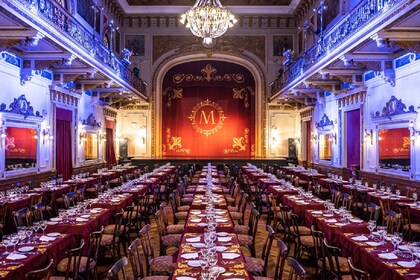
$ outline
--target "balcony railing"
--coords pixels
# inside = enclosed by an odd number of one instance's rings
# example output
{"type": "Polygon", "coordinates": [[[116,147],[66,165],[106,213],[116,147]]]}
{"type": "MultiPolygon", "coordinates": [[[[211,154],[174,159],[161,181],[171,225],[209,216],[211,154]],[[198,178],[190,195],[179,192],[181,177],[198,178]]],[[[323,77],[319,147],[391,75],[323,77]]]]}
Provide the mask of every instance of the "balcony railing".
{"type": "MultiPolygon", "coordinates": [[[[131,85],[137,90],[141,92],[142,88],[142,83],[141,79],[133,74],[131,70],[127,68],[125,64],[114,54],[112,50],[108,49],[103,42],[96,37],[93,32],[88,30],[80,23],[68,12],[59,4],[53,0],[15,0],[27,8],[27,11],[21,11],[21,13],[28,14],[32,13],[36,14],[57,30],[64,36],[71,39],[77,46],[82,48],[103,65],[108,67],[110,69],[119,77],[131,85]]],[[[12,7],[14,1],[10,1],[12,7]]]]}
{"type": "Polygon", "coordinates": [[[369,23],[380,16],[392,7],[402,2],[406,2],[406,0],[364,0],[355,7],[350,13],[345,16],[336,24],[326,32],[323,38],[318,38],[318,40],[315,44],[284,71],[282,75],[275,80],[271,89],[271,93],[274,94],[278,92],[289,83],[293,81],[330,52],[347,41],[350,37],[359,31],[369,23]]]}

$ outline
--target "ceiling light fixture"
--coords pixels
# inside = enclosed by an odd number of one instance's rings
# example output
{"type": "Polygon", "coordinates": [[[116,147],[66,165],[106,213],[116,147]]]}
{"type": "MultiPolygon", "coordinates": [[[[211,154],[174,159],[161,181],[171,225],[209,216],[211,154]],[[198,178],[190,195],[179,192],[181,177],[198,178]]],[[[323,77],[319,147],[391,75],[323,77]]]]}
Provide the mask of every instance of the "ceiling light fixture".
{"type": "Polygon", "coordinates": [[[206,45],[212,44],[212,39],[219,37],[225,33],[227,29],[233,26],[237,21],[232,13],[226,8],[222,6],[219,0],[197,0],[194,6],[189,9],[188,11],[181,15],[181,23],[191,30],[194,35],[203,39],[203,43],[206,45]]]}

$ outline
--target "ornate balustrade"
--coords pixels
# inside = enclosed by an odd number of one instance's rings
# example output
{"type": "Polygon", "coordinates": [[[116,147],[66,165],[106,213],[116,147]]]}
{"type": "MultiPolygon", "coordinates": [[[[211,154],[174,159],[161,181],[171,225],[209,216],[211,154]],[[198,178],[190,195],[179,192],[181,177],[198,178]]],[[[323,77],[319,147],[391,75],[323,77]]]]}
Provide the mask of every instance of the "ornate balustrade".
{"type": "Polygon", "coordinates": [[[5,2],[8,6],[15,9],[19,9],[19,13],[31,19],[31,14],[33,14],[44,20],[50,26],[51,26],[61,33],[61,35],[68,38],[79,47],[83,49],[103,65],[107,67],[115,73],[120,78],[131,85],[141,93],[142,87],[142,83],[141,79],[134,75],[131,70],[127,68],[125,63],[120,59],[109,49],[105,46],[103,42],[96,37],[93,32],[88,30],[57,2],[53,0],[11,0],[5,2]],[[22,5],[27,9],[21,9],[22,5]],[[22,4],[17,6],[17,3],[22,4]]]}
{"type": "Polygon", "coordinates": [[[325,34],[323,38],[318,38],[317,42],[291,65],[283,73],[273,84],[271,91],[273,94],[277,93],[288,84],[296,79],[308,69],[330,53],[331,51],[344,44],[348,43],[349,39],[358,32],[359,32],[370,23],[384,15],[388,10],[397,5],[405,2],[406,5],[413,1],[399,0],[364,0],[330,29],[325,34]]]}

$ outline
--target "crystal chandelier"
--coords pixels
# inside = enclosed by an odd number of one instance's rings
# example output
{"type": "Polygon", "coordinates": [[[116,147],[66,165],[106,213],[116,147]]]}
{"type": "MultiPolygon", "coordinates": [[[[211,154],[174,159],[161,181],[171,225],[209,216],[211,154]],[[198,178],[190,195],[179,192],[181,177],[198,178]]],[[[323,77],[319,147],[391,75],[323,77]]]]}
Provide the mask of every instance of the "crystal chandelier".
{"type": "Polygon", "coordinates": [[[188,10],[188,11],[181,15],[181,23],[186,25],[186,27],[190,29],[193,34],[198,37],[203,38],[203,43],[208,45],[212,44],[212,38],[216,38],[224,34],[228,28],[233,26],[237,21],[234,16],[229,10],[222,6],[219,0],[197,0],[194,6],[188,10]]]}

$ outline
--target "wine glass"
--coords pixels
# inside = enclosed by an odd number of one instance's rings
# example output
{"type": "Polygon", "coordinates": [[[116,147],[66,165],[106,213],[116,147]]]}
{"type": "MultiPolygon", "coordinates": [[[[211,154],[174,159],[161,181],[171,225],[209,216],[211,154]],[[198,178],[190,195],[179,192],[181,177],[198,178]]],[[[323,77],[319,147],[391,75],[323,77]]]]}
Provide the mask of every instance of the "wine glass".
{"type": "Polygon", "coordinates": [[[40,223],[38,222],[34,222],[33,224],[33,228],[36,235],[40,227],[40,223]]]}
{"type": "Polygon", "coordinates": [[[412,242],[408,243],[408,248],[411,255],[411,263],[415,265],[416,263],[414,256],[418,249],[419,244],[417,243],[419,242],[412,242]]]}
{"type": "Polygon", "coordinates": [[[412,195],[412,197],[416,203],[418,196],[416,192],[415,191],[412,195]]]}
{"type": "Polygon", "coordinates": [[[11,234],[10,240],[10,244],[13,245],[13,252],[16,252],[16,246],[19,242],[19,235],[17,234],[13,234],[12,236],[11,234]]]}
{"type": "Polygon", "coordinates": [[[392,253],[396,253],[397,251],[397,247],[402,241],[402,233],[400,232],[394,232],[393,236],[391,238],[391,242],[394,246],[394,252],[392,253]]]}
{"type": "Polygon", "coordinates": [[[375,229],[377,225],[376,220],[370,220],[368,221],[368,225],[367,227],[370,232],[369,238],[373,238],[373,237],[372,233],[374,229],[375,229]]]}
{"type": "Polygon", "coordinates": [[[10,236],[8,235],[3,235],[2,238],[2,244],[5,248],[5,250],[4,254],[8,254],[9,253],[8,250],[8,246],[12,245],[11,244],[10,240],[10,236]]]}
{"type": "Polygon", "coordinates": [[[43,237],[45,234],[45,230],[47,227],[47,225],[46,221],[42,221],[41,223],[40,221],[40,227],[43,233],[43,237]]]}
{"type": "Polygon", "coordinates": [[[215,252],[211,252],[210,254],[209,252],[208,259],[208,263],[210,266],[211,267],[215,267],[218,261],[218,254],[215,252]]]}
{"type": "Polygon", "coordinates": [[[26,231],[25,233],[28,238],[28,243],[31,243],[32,241],[32,237],[31,237],[34,231],[34,228],[32,227],[27,227],[26,231]]]}
{"type": "Polygon", "coordinates": [[[377,226],[377,231],[379,234],[380,238],[380,242],[383,246],[384,243],[385,245],[384,238],[387,233],[387,227],[385,226],[377,226]]]}

